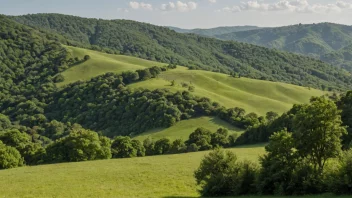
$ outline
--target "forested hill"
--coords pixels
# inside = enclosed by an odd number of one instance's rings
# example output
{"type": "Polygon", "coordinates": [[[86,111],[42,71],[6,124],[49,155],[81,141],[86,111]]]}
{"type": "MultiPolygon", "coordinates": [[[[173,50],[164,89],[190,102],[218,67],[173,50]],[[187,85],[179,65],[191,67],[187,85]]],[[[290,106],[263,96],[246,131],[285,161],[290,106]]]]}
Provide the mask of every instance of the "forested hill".
{"type": "Polygon", "coordinates": [[[217,35],[217,38],[224,40],[232,40],[244,42],[276,49],[308,55],[335,65],[338,65],[352,72],[352,64],[350,52],[342,50],[346,47],[352,44],[352,26],[329,23],[321,23],[319,24],[297,25],[273,28],[269,28],[239,32],[234,32],[221,35],[217,35]]]}
{"type": "Polygon", "coordinates": [[[247,44],[229,41],[221,41],[216,39],[208,38],[191,34],[185,34],[177,33],[167,28],[133,21],[121,20],[112,20],[90,19],[57,14],[37,14],[31,15],[12,17],[16,21],[30,26],[55,32],[71,40],[82,43],[82,45],[92,45],[91,48],[98,50],[102,47],[104,51],[111,52],[118,52],[122,54],[135,56],[156,61],[179,64],[194,68],[202,69],[226,73],[235,73],[252,78],[267,80],[278,81],[294,84],[326,89],[346,89],[351,83],[351,77],[343,71],[315,59],[247,44]]]}
{"type": "Polygon", "coordinates": [[[177,32],[182,33],[192,33],[205,36],[211,37],[215,37],[218,35],[226,34],[234,32],[246,31],[250,30],[261,29],[261,27],[253,26],[230,26],[226,27],[220,27],[205,29],[199,29],[201,28],[193,29],[185,29],[174,27],[167,27],[177,32]]]}

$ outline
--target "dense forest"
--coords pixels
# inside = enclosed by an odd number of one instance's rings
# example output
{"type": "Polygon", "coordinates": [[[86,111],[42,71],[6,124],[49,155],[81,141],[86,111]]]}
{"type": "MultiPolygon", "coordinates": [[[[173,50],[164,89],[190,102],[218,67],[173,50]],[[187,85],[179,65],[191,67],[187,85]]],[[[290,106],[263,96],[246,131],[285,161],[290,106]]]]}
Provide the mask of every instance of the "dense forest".
{"type": "Polygon", "coordinates": [[[298,85],[301,85],[330,90],[335,89],[341,90],[346,89],[351,82],[350,74],[335,67],[312,58],[260,47],[248,44],[229,41],[221,41],[216,39],[199,36],[192,34],[181,34],[166,28],[143,23],[125,20],[112,20],[90,19],[57,14],[37,14],[33,15],[28,15],[12,17],[11,18],[21,23],[53,33],[57,33],[69,40],[65,44],[91,48],[95,50],[102,50],[111,53],[119,53],[167,63],[183,65],[193,69],[203,69],[217,72],[230,73],[240,73],[242,76],[259,79],[285,82],[298,85]]]}
{"type": "Polygon", "coordinates": [[[301,54],[310,56],[324,61],[333,65],[341,67],[349,71],[352,71],[351,51],[350,52],[352,41],[352,26],[328,23],[321,23],[317,24],[310,24],[304,25],[302,24],[290,26],[271,28],[266,28],[255,30],[228,33],[215,36],[218,38],[224,40],[233,40],[277,49],[301,54]]]}

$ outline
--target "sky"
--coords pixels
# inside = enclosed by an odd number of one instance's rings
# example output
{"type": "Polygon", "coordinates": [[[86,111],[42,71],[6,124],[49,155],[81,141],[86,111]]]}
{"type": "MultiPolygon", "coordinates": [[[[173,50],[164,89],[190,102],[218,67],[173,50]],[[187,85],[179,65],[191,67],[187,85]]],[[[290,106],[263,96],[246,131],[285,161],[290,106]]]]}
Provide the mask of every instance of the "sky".
{"type": "Polygon", "coordinates": [[[108,19],[127,19],[165,26],[173,26],[183,28],[208,28],[222,26],[252,25],[264,27],[272,27],[296,24],[301,23],[305,24],[310,23],[329,22],[352,25],[352,0],[0,0],[0,14],[11,15],[18,15],[38,13],[60,13],[84,17],[108,19]]]}

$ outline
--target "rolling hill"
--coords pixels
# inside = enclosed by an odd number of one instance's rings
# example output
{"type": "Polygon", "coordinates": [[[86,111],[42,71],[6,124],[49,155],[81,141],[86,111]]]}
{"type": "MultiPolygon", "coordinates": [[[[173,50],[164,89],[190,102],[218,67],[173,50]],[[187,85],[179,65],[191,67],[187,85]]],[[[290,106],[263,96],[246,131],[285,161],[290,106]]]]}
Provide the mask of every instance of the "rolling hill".
{"type": "Polygon", "coordinates": [[[344,56],[344,48],[352,44],[352,26],[329,23],[320,23],[318,24],[297,25],[273,28],[269,28],[254,30],[228,33],[221,35],[217,35],[217,38],[224,40],[234,40],[277,49],[302,54],[317,58],[329,63],[340,66],[352,72],[351,61],[349,57],[344,56]]]}
{"type": "Polygon", "coordinates": [[[114,20],[90,19],[57,14],[38,14],[34,15],[14,16],[10,18],[16,21],[29,26],[63,36],[68,39],[65,44],[89,47],[96,50],[103,50],[113,53],[118,53],[135,56],[145,59],[168,63],[173,63],[186,66],[190,68],[195,68],[225,73],[239,73],[250,78],[263,79],[313,87],[323,89],[346,89],[351,82],[350,74],[323,62],[307,57],[265,48],[248,44],[203,37],[193,34],[181,34],[167,28],[139,22],[124,20],[114,20]]]}
{"type": "MultiPolygon", "coordinates": [[[[180,66],[176,69],[164,72],[157,78],[134,83],[127,86],[134,89],[139,88],[147,88],[152,90],[157,89],[168,89],[174,92],[187,90],[187,88],[182,87],[181,83],[192,84],[195,88],[194,94],[201,97],[207,97],[214,101],[218,102],[228,108],[236,107],[237,106],[243,108],[248,112],[255,112],[262,115],[269,111],[275,111],[281,113],[290,109],[293,104],[307,103],[311,96],[316,96],[323,95],[324,91],[282,83],[251,79],[247,78],[234,78],[224,74],[199,70],[191,70],[180,66]],[[177,82],[176,86],[170,86],[173,79],[177,82]]],[[[88,80],[101,74],[108,72],[115,72],[120,73],[127,70],[133,70],[150,67],[156,65],[162,66],[167,64],[154,62],[132,57],[117,55],[112,55],[85,49],[74,47],[67,47],[71,53],[81,58],[87,54],[91,57],[88,61],[70,68],[62,73],[66,80],[57,84],[61,86],[83,79],[88,80]]]]}

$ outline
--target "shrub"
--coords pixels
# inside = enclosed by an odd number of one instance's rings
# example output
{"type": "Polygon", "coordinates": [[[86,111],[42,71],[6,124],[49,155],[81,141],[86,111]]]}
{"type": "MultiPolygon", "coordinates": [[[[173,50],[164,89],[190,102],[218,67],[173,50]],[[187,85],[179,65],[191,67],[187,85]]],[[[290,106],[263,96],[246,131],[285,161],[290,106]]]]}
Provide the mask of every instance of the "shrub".
{"type": "Polygon", "coordinates": [[[18,150],[12,147],[8,146],[7,146],[0,141],[0,169],[6,169],[18,167],[23,165],[23,161],[24,161],[20,154],[18,150]]]}
{"type": "Polygon", "coordinates": [[[344,194],[352,194],[352,151],[351,149],[349,150],[344,152],[339,161],[339,167],[336,171],[332,171],[328,173],[328,181],[329,191],[339,195],[344,194]]]}
{"type": "Polygon", "coordinates": [[[258,171],[257,166],[252,163],[248,162],[237,162],[237,158],[235,154],[229,151],[225,151],[221,149],[216,149],[207,155],[206,155],[201,162],[200,166],[195,172],[195,177],[198,185],[201,185],[201,194],[204,196],[230,196],[239,195],[252,194],[256,193],[256,186],[255,182],[257,177],[258,171]]]}
{"type": "Polygon", "coordinates": [[[104,137],[99,137],[97,133],[95,132],[83,129],[77,129],[71,132],[68,136],[60,139],[56,141],[47,147],[46,151],[46,157],[45,162],[49,163],[60,162],[74,162],[92,160],[103,159],[107,159],[111,158],[111,149],[110,151],[111,144],[110,140],[104,137]]]}

